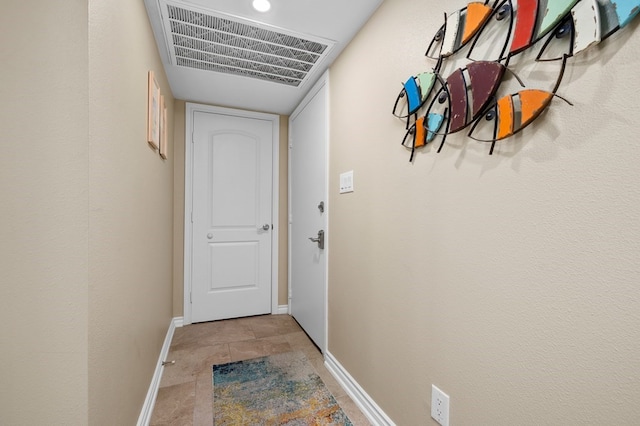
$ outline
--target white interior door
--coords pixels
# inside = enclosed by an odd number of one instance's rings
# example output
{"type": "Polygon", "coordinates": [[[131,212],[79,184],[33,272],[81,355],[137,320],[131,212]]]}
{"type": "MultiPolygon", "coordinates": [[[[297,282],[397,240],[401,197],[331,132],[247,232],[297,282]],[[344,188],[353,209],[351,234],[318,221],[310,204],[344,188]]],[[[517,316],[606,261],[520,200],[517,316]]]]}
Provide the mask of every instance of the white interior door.
{"type": "Polygon", "coordinates": [[[290,279],[291,286],[290,293],[291,313],[320,349],[324,352],[326,348],[327,248],[327,159],[328,133],[328,73],[321,80],[291,116],[290,121],[290,279]],[[318,238],[319,231],[324,231],[325,241],[324,249],[309,238],[318,238]],[[318,207],[322,203],[324,208],[318,207]]]}
{"type": "Polygon", "coordinates": [[[273,121],[205,112],[195,111],[193,116],[192,181],[192,218],[191,322],[199,322],[261,314],[271,313],[272,275],[272,184],[273,121]]]}

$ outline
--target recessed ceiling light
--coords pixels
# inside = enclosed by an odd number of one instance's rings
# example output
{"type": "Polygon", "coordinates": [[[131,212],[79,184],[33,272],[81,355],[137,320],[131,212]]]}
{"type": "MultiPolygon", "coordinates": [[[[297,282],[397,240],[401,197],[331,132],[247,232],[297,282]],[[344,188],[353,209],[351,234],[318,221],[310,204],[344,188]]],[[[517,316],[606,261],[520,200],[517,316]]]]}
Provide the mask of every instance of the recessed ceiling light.
{"type": "Polygon", "coordinates": [[[253,8],[260,12],[267,12],[271,7],[269,0],[253,0],[253,8]]]}

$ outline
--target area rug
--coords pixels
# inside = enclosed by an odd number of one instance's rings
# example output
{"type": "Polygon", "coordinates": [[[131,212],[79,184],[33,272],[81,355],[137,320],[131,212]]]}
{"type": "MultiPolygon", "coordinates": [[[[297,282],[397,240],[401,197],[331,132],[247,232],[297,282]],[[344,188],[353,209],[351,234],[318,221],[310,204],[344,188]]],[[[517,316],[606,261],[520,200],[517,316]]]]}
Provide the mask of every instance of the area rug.
{"type": "Polygon", "coordinates": [[[335,425],[352,425],[347,417],[306,358],[300,351],[287,353],[213,366],[213,382],[214,392],[213,413],[215,426],[230,425],[285,425],[290,426],[335,425]]]}

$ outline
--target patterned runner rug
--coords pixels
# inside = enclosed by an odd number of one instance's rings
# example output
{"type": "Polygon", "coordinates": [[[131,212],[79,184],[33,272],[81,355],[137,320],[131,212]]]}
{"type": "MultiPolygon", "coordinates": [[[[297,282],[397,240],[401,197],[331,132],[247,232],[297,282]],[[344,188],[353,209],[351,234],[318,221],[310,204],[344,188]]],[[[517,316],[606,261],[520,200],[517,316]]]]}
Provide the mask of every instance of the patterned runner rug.
{"type": "Polygon", "coordinates": [[[347,417],[306,358],[301,352],[289,352],[271,356],[213,366],[213,378],[214,396],[213,409],[215,426],[266,425],[310,426],[315,425],[352,425],[347,417]]]}

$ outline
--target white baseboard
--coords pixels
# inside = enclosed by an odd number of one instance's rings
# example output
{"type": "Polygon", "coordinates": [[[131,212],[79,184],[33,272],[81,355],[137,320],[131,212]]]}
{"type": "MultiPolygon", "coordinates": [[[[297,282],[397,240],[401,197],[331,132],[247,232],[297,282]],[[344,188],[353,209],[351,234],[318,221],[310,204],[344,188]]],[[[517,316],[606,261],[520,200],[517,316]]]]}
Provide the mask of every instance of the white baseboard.
{"type": "Polygon", "coordinates": [[[277,314],[289,314],[289,305],[279,305],[278,307],[277,314]]]}
{"type": "Polygon", "coordinates": [[[328,350],[325,354],[325,366],[335,378],[342,387],[374,426],[395,426],[395,424],[363,389],[328,350]]]}
{"type": "Polygon", "coordinates": [[[164,367],[162,363],[167,357],[175,329],[183,326],[183,317],[176,317],[171,320],[156,367],[145,401],[138,419],[137,426],[148,426],[150,422],[158,392],[159,387],[164,367]]]}

